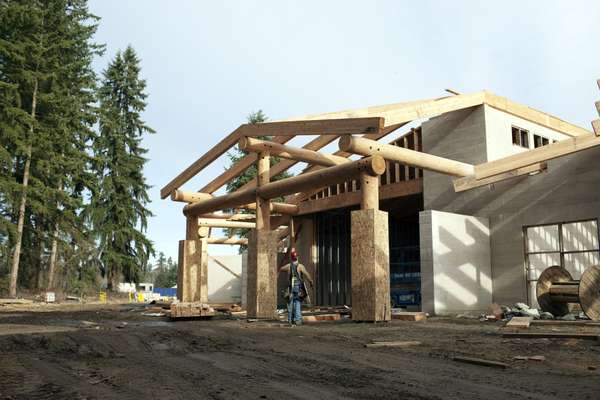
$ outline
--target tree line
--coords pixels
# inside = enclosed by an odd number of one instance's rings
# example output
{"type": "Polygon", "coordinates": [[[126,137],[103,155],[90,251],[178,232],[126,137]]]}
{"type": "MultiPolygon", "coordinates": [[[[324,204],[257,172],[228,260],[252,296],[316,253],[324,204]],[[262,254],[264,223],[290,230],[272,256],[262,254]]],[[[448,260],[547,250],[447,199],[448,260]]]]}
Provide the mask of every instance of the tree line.
{"type": "Polygon", "coordinates": [[[92,62],[105,53],[105,46],[93,40],[101,19],[89,12],[87,0],[0,0],[0,291],[14,297],[18,290],[82,290],[99,287],[103,276],[109,290],[122,280],[137,281],[148,271],[149,259],[154,253],[153,244],[145,235],[148,220],[152,215],[149,209],[148,185],[143,174],[146,150],[142,145],[142,138],[154,132],[140,117],[147,105],[146,81],[140,77],[140,60],[131,46],[115,55],[99,76],[93,69],[92,62]]]}

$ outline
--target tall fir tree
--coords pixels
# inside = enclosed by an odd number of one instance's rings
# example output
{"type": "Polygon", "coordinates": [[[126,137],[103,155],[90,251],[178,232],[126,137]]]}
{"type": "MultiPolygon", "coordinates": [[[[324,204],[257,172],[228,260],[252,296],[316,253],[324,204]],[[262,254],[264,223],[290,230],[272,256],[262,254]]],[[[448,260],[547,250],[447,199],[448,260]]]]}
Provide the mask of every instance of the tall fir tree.
{"type": "Polygon", "coordinates": [[[150,210],[146,207],[149,202],[148,192],[149,187],[142,172],[147,159],[143,155],[148,151],[142,147],[142,140],[145,134],[154,132],[140,117],[147,104],[146,81],[140,78],[140,61],[130,45],[123,53],[119,52],[103,73],[103,80],[99,92],[100,109],[99,118],[99,134],[93,143],[94,157],[94,169],[97,175],[98,185],[92,196],[90,214],[99,243],[100,259],[107,277],[108,290],[114,289],[122,275],[127,282],[138,281],[140,274],[153,251],[153,245],[145,235],[148,218],[152,216],[150,210]]]}
{"type": "Polygon", "coordinates": [[[12,249],[9,295],[15,297],[22,262],[29,267],[28,276],[38,276],[47,251],[47,241],[51,242],[50,270],[56,264],[59,229],[82,234],[85,228],[79,215],[82,205],[82,194],[86,181],[84,177],[87,143],[90,139],[94,115],[92,107],[95,76],[91,66],[93,56],[102,52],[102,47],[90,42],[96,28],[97,18],[88,12],[86,0],[54,0],[40,1],[31,0],[0,2],[0,105],[0,124],[2,147],[7,151],[0,152],[0,196],[3,201],[1,206],[0,239],[12,249]],[[29,251],[22,253],[24,243],[29,251]]]}

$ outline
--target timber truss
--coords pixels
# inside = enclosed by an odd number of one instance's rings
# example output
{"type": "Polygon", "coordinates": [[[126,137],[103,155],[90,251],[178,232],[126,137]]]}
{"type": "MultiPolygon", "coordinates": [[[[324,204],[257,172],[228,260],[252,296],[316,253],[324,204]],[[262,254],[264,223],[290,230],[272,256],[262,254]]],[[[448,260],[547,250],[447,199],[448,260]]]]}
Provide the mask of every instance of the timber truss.
{"type": "MultiPolygon", "coordinates": [[[[455,191],[459,192],[544,170],[547,161],[600,145],[600,119],[592,122],[594,133],[547,114],[485,91],[431,99],[307,116],[287,120],[241,125],[161,189],[161,197],[187,203],[182,210],[187,218],[186,240],[181,241],[178,278],[178,297],[181,302],[206,301],[206,250],[208,244],[247,244],[249,248],[247,284],[249,318],[272,317],[275,309],[277,242],[289,237],[289,247],[293,247],[298,227],[294,227],[292,216],[312,213],[328,209],[360,204],[361,209],[352,214],[352,279],[353,319],[372,321],[389,320],[389,264],[387,239],[387,216],[379,208],[380,199],[399,197],[422,192],[422,171],[427,170],[449,175],[453,180],[455,191]],[[408,123],[484,104],[566,135],[566,139],[541,147],[478,165],[474,165],[425,153],[421,144],[421,129],[417,128],[388,144],[378,141],[408,123]],[[235,145],[248,154],[198,191],[181,191],[183,185],[235,145]],[[213,193],[254,165],[257,169],[257,177],[234,192],[218,196],[213,193]],[[250,239],[209,236],[212,228],[251,228],[250,239]],[[270,179],[300,163],[307,162],[307,167],[299,175],[276,181],[270,179]],[[301,148],[285,144],[298,135],[317,136],[301,148]],[[339,150],[331,154],[318,151],[338,139],[339,150]],[[271,167],[270,156],[282,158],[271,167]],[[349,158],[353,155],[363,156],[355,161],[349,158]]],[[[600,115],[600,101],[595,105],[600,115]]]]}

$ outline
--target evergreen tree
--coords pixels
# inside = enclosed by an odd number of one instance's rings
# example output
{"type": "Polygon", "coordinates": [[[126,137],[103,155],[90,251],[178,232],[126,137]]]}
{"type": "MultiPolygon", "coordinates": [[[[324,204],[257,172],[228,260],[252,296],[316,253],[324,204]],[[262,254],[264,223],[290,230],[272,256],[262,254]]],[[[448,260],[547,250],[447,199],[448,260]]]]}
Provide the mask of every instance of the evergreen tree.
{"type": "MultiPolygon", "coordinates": [[[[230,193],[235,191],[254,179],[257,175],[257,168],[256,164],[253,164],[237,177],[228,182],[226,186],[226,191],[230,193]]],[[[239,147],[236,147],[227,153],[229,164],[226,169],[230,168],[236,163],[246,156],[248,153],[239,149],[239,147]]],[[[256,124],[265,122],[269,119],[260,108],[258,111],[250,113],[247,117],[247,123],[252,124],[256,124]]],[[[226,231],[228,236],[236,235],[240,237],[247,237],[250,229],[246,228],[228,228],[226,231]]],[[[285,171],[271,178],[272,182],[292,176],[289,172],[285,171]]],[[[280,158],[276,156],[270,156],[270,165],[272,166],[276,164],[280,161],[280,158]]],[[[271,140],[271,137],[265,136],[258,138],[265,140],[271,140]]],[[[240,253],[244,251],[247,246],[239,246],[240,253]]]]}
{"type": "Polygon", "coordinates": [[[7,1],[0,3],[0,148],[0,216],[0,245],[12,249],[9,295],[15,297],[22,260],[29,267],[28,276],[36,276],[39,283],[41,266],[45,259],[47,239],[51,242],[50,269],[56,262],[59,227],[69,227],[63,231],[86,229],[78,216],[82,204],[86,151],[94,115],[92,107],[95,76],[91,68],[91,61],[94,55],[101,53],[102,48],[90,41],[95,31],[97,18],[89,13],[85,0],[57,0],[31,1],[7,1]],[[30,251],[22,254],[24,244],[30,251]]]}
{"type": "Polygon", "coordinates": [[[123,53],[119,52],[103,73],[103,80],[99,92],[100,107],[99,120],[99,134],[93,143],[94,157],[94,169],[97,175],[98,186],[94,191],[91,202],[91,219],[98,236],[101,262],[107,275],[108,289],[113,289],[122,275],[129,282],[138,281],[140,272],[153,252],[153,245],[145,235],[148,219],[153,214],[145,207],[149,203],[148,188],[142,170],[147,160],[143,155],[148,151],[141,146],[143,135],[155,132],[143,122],[140,115],[146,107],[145,81],[141,79],[139,61],[132,47],[128,47],[123,53]]]}

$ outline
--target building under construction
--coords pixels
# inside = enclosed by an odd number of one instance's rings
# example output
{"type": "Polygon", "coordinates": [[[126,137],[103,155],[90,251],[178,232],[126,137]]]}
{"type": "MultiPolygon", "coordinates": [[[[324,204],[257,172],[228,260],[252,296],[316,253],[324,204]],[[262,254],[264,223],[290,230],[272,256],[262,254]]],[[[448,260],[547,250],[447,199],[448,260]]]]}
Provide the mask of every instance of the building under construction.
{"type": "Polygon", "coordinates": [[[541,273],[550,266],[559,266],[570,273],[570,281],[580,279],[583,270],[599,263],[600,171],[600,128],[594,120],[595,133],[487,91],[307,116],[286,120],[240,126],[160,190],[162,198],[188,203],[182,210],[188,225],[180,243],[178,297],[181,302],[206,302],[207,244],[248,244],[247,283],[247,308],[249,318],[272,318],[277,304],[277,266],[287,248],[295,247],[302,261],[316,279],[312,303],[325,306],[351,305],[353,320],[373,321],[390,320],[390,308],[394,306],[441,314],[485,310],[490,303],[524,302],[537,306],[536,285],[541,273]],[[248,153],[243,159],[201,188],[181,189],[184,184],[235,145],[248,153]],[[253,165],[257,165],[258,177],[238,190],[220,197],[212,194],[253,165]],[[249,239],[211,237],[211,227],[253,227],[249,239]],[[303,162],[307,167],[296,176],[273,182],[271,178],[303,162]],[[313,135],[313,139],[301,147],[292,145],[293,138],[302,135],[313,135]],[[319,150],[337,140],[339,149],[331,155],[319,150]],[[281,161],[271,166],[269,156],[281,157],[281,161]]]}

